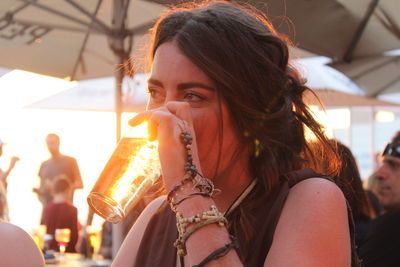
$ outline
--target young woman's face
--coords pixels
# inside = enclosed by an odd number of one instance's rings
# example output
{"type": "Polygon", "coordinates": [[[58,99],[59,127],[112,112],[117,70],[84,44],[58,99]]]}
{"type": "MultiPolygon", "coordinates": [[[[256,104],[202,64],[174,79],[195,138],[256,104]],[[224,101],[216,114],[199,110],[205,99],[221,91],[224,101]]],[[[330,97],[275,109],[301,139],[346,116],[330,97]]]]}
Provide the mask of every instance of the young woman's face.
{"type": "Polygon", "coordinates": [[[194,127],[196,135],[199,157],[204,177],[213,178],[218,162],[218,153],[221,146],[221,160],[218,168],[218,172],[225,170],[237,146],[237,139],[232,126],[232,122],[225,104],[223,100],[219,101],[215,86],[209,77],[186,57],[173,42],[168,42],[159,46],[156,51],[152,68],[151,75],[148,82],[148,90],[150,94],[148,109],[152,109],[160,107],[171,101],[183,101],[190,104],[194,127]],[[222,145],[219,141],[219,131],[222,130],[222,145]],[[222,129],[219,130],[221,123],[222,118],[222,129]]]}

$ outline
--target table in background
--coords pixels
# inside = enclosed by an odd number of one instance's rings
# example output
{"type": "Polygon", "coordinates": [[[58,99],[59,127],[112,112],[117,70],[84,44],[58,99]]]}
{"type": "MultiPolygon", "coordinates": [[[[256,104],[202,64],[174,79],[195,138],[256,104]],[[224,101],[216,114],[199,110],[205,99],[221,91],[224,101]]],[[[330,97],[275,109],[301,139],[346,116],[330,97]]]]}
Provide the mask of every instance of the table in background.
{"type": "Polygon", "coordinates": [[[111,264],[111,260],[97,260],[89,259],[84,257],[80,254],[76,253],[66,253],[64,256],[64,260],[60,262],[58,254],[55,255],[55,259],[47,259],[46,262],[46,266],[49,267],[57,267],[55,266],[64,267],[109,267],[111,264]]]}

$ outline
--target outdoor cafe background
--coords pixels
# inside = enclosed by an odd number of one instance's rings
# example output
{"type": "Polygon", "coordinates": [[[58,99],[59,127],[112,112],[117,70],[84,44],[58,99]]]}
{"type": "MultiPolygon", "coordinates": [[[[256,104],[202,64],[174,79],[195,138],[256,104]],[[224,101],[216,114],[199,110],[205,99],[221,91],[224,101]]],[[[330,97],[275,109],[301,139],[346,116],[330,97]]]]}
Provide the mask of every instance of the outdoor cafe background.
{"type": "MultiPolygon", "coordinates": [[[[9,178],[9,191],[8,195],[11,221],[29,231],[38,226],[41,209],[40,203],[31,189],[39,184],[37,173],[41,162],[49,157],[45,142],[45,136],[51,132],[59,134],[61,139],[61,152],[77,158],[84,182],[84,189],[76,192],[74,204],[79,208],[79,218],[81,223],[85,224],[88,206],[85,199],[115,146],[115,116],[113,112],[113,90],[114,82],[112,78],[77,83],[21,71],[11,71],[0,77],[0,138],[7,143],[4,150],[4,154],[0,159],[0,167],[4,170],[8,165],[10,156],[17,155],[20,159],[9,178]],[[89,104],[89,110],[78,105],[80,100],[89,104]]],[[[381,101],[378,105],[362,106],[327,106],[326,114],[317,108],[313,107],[316,114],[326,126],[328,133],[351,147],[358,161],[362,176],[365,180],[373,169],[375,153],[380,151],[385,143],[400,126],[400,106],[383,106],[381,101]]],[[[318,89],[333,89],[355,94],[362,93],[354,84],[322,63],[326,63],[326,58],[315,58],[298,60],[303,75],[307,77],[309,86],[318,89]]],[[[125,92],[130,92],[137,103],[142,108],[145,101],[146,76],[141,76],[129,82],[124,88],[125,92]]],[[[400,93],[381,96],[384,100],[400,101],[400,93]]],[[[128,119],[135,113],[123,112],[122,125],[126,127],[128,119]]],[[[99,227],[103,220],[96,216],[94,221],[95,227],[99,227]]]]}

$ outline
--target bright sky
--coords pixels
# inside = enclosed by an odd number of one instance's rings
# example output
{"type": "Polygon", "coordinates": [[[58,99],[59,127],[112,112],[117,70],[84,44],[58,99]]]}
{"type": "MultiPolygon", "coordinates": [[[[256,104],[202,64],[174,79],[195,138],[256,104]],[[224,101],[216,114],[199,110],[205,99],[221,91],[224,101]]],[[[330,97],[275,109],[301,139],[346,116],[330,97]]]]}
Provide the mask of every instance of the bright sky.
{"type": "MultiPolygon", "coordinates": [[[[67,89],[73,87],[76,83],[16,70],[6,74],[0,78],[0,138],[7,143],[4,148],[4,154],[0,159],[0,166],[3,170],[7,168],[11,156],[18,156],[20,160],[9,177],[9,187],[8,194],[11,222],[16,224],[29,231],[38,226],[41,210],[41,205],[36,196],[32,191],[32,187],[38,186],[39,180],[37,175],[40,163],[50,157],[46,147],[45,140],[46,135],[52,132],[58,134],[61,140],[61,152],[76,158],[79,164],[84,184],[84,189],[76,191],[74,203],[79,209],[79,217],[82,224],[86,223],[87,207],[86,197],[99,175],[115,146],[115,116],[113,112],[96,112],[86,111],[30,109],[24,107],[39,100],[67,89]]],[[[122,124],[126,125],[127,120],[135,114],[123,114],[122,124]]],[[[102,222],[97,216],[97,223],[102,222]]]]}

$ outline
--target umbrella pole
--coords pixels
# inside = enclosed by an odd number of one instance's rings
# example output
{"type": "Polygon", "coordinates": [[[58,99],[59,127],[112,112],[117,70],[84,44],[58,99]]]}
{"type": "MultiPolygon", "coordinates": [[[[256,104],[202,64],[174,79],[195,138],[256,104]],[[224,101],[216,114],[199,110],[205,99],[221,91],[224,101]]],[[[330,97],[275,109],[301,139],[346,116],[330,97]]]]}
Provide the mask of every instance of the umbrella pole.
{"type": "Polygon", "coordinates": [[[119,58],[120,62],[117,67],[115,74],[115,83],[116,81],[115,88],[115,104],[116,124],[116,142],[120,141],[121,135],[121,124],[122,104],[122,86],[124,75],[124,69],[120,67],[122,63],[123,58],[119,58]]]}
{"type": "MultiPolygon", "coordinates": [[[[115,102],[116,124],[116,137],[118,143],[121,137],[121,125],[122,103],[122,84],[125,73],[125,69],[124,64],[127,59],[129,55],[124,48],[124,41],[126,36],[123,34],[125,30],[126,10],[126,3],[130,3],[123,0],[114,0],[113,3],[113,29],[119,34],[113,38],[110,43],[110,47],[116,55],[117,61],[116,69],[115,74],[116,79],[115,94],[115,102]]],[[[112,256],[114,259],[122,243],[123,239],[123,228],[122,224],[113,224],[112,229],[112,256]]]]}
{"type": "MultiPolygon", "coordinates": [[[[123,79],[125,74],[124,69],[122,66],[124,60],[123,56],[119,55],[118,58],[118,64],[116,68],[115,75],[115,83],[116,81],[115,90],[115,103],[116,125],[116,141],[118,142],[121,137],[121,125],[122,103],[122,85],[123,79]]],[[[112,224],[112,258],[116,258],[115,257],[122,243],[123,239],[123,228],[122,224],[112,224]]]]}

